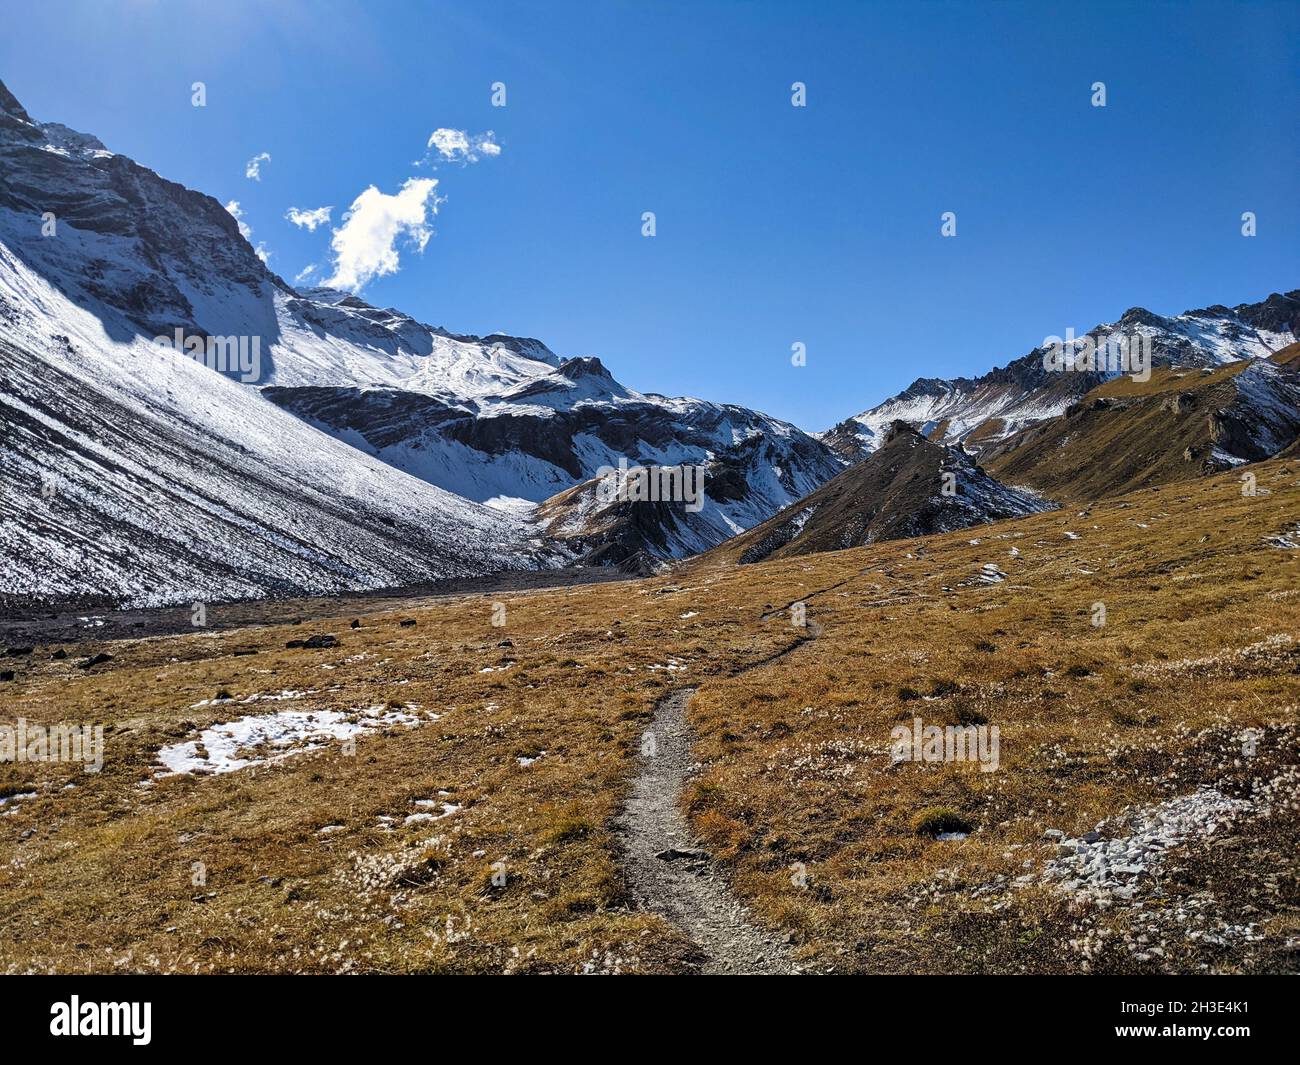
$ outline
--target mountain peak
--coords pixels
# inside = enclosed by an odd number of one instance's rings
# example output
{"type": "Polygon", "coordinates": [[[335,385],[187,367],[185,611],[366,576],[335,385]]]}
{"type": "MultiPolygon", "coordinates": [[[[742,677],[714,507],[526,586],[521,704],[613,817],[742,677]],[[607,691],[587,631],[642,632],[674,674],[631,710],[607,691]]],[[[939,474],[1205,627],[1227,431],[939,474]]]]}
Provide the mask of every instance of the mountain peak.
{"type": "Polygon", "coordinates": [[[18,122],[29,125],[36,125],[22,105],[1,80],[0,82],[0,114],[18,122]]]}
{"type": "Polygon", "coordinates": [[[914,442],[925,439],[923,434],[915,427],[906,421],[899,419],[895,419],[889,425],[881,443],[885,446],[889,445],[901,436],[911,438],[914,442]]]}
{"type": "MultiPolygon", "coordinates": [[[[1129,307],[1121,316],[1118,324],[1128,327],[1139,325],[1145,325],[1153,327],[1159,327],[1167,325],[1167,319],[1141,306],[1129,307]]],[[[1104,329],[1104,326],[1098,326],[1094,331],[1104,329]]]]}
{"type": "Polygon", "coordinates": [[[564,359],[558,367],[558,372],[570,380],[575,381],[589,377],[599,377],[608,379],[612,381],[612,376],[597,356],[584,356],[564,359]]]}
{"type": "Polygon", "coordinates": [[[728,542],[718,550],[742,564],[854,547],[877,542],[956,530],[1051,509],[1054,504],[994,480],[962,450],[929,440],[902,419],[891,422],[879,449],[763,523],[728,542]],[[950,476],[954,492],[944,492],[945,474],[950,476]]]}

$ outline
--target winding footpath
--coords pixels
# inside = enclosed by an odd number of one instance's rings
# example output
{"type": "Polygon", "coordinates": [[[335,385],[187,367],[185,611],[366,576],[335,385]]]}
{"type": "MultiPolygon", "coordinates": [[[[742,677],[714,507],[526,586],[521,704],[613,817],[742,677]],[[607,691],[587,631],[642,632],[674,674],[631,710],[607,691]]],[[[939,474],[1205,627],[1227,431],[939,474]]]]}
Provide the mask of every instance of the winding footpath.
{"type": "MultiPolygon", "coordinates": [[[[783,939],[754,925],[746,909],[694,839],[681,808],[681,794],[691,775],[692,732],[685,713],[696,689],[685,687],[672,690],[658,701],[651,724],[644,737],[640,767],[618,825],[628,879],[640,906],[664,916],[691,939],[703,956],[700,972],[707,975],[789,975],[801,972],[783,939]]],[[[810,634],[777,654],[744,668],[741,673],[772,664],[821,634],[821,626],[809,621],[810,634]]]]}

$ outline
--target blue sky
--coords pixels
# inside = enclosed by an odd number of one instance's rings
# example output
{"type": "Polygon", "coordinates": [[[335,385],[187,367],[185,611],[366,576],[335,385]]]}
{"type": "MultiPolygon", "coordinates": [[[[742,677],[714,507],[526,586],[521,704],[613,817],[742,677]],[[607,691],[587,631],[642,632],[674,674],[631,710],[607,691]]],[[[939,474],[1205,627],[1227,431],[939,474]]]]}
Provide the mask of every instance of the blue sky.
{"type": "Polygon", "coordinates": [[[392,195],[408,177],[436,177],[442,201],[423,255],[400,246],[401,270],[371,282],[363,296],[457,331],[537,336],[562,355],[596,354],[631,388],[738,402],[820,430],[923,377],[981,373],[1072,327],[1080,332],[1137,304],[1166,314],[1213,303],[1236,304],[1300,285],[1300,4],[1066,4],[666,3],[322,2],[230,0],[54,0],[22,5],[4,2],[0,76],[36,118],[81,128],[171,179],[238,203],[282,277],[330,260],[330,227],[302,231],[283,219],[288,207],[334,206],[333,223],[368,185],[392,195]],[[432,130],[493,131],[502,154],[471,164],[416,168],[432,130]],[[1242,211],[1258,214],[1258,237],[1240,236],[1242,211]],[[206,82],[208,107],[191,107],[191,82],[206,82]],[[260,182],[245,178],[245,163],[265,151],[260,182]],[[940,237],[942,212],[957,213],[957,237],[940,237]],[[806,82],[808,107],[790,106],[792,82],[806,82]],[[641,237],[641,212],[656,212],[658,235],[641,237]],[[1106,82],[1107,107],[1090,106],[1092,82],[1106,82]],[[506,83],[507,107],[491,106],[491,83],[506,83]],[[807,345],[807,366],[790,366],[792,343],[807,345]]]}

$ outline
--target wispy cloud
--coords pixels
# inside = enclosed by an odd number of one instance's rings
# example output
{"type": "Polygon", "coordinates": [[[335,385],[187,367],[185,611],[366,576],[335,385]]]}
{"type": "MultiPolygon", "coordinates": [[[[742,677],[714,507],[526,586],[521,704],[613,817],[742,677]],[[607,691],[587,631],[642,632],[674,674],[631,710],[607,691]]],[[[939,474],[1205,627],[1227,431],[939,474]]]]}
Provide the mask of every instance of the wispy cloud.
{"type": "Polygon", "coordinates": [[[432,235],[429,223],[437,211],[439,201],[435,194],[437,178],[409,178],[396,195],[385,194],[372,184],[356,198],[344,216],[340,227],[333,230],[331,245],[334,257],[333,275],[324,282],[329,286],[357,292],[375,278],[397,272],[400,266],[397,244],[401,241],[414,245],[421,253],[432,235]]]}
{"type": "MultiPolygon", "coordinates": [[[[245,240],[251,242],[253,230],[243,219],[244,214],[238,201],[232,200],[225,204],[225,209],[235,218],[241,235],[245,240]]],[[[255,253],[264,264],[268,263],[272,254],[265,246],[264,242],[259,241],[253,249],[255,253]]]]}
{"type": "Polygon", "coordinates": [[[251,227],[243,221],[243,212],[238,201],[232,200],[225,205],[225,209],[235,218],[241,235],[247,240],[251,239],[252,231],[251,227]]]}
{"type": "Polygon", "coordinates": [[[265,162],[271,161],[271,155],[266,152],[262,152],[250,159],[246,165],[245,176],[250,179],[260,181],[261,173],[261,165],[265,162]]]}
{"type": "MultiPolygon", "coordinates": [[[[433,234],[431,224],[441,202],[436,193],[438,179],[410,177],[396,194],[382,193],[374,184],[363,190],[343,215],[340,226],[332,230],[331,247],[333,257],[332,272],[321,284],[357,293],[377,277],[396,273],[400,268],[399,243],[414,247],[421,254],[433,234]]],[[[429,153],[416,164],[445,161],[464,165],[501,154],[493,131],[475,134],[441,127],[431,134],[426,145],[429,153]]],[[[291,223],[312,231],[331,220],[332,206],[307,210],[291,207],[285,216],[291,223]]],[[[295,284],[318,275],[315,263],[296,275],[295,284]]]]}
{"type": "Polygon", "coordinates": [[[495,157],[501,153],[501,146],[495,142],[495,135],[493,131],[476,134],[469,134],[465,131],[446,128],[439,128],[432,133],[428,140],[427,147],[432,154],[428,158],[436,162],[440,160],[465,163],[477,162],[481,157],[495,157]]]}
{"type": "Polygon", "coordinates": [[[286,219],[295,225],[313,231],[319,226],[331,221],[332,205],[308,210],[302,210],[292,206],[285,215],[286,219]]]}

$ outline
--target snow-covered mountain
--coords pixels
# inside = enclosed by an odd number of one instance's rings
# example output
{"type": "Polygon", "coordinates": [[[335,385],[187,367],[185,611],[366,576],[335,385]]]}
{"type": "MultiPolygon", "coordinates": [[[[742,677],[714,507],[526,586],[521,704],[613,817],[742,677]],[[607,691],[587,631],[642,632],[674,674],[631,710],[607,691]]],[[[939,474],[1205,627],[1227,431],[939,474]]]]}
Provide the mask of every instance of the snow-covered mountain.
{"type": "Polygon", "coordinates": [[[442,368],[447,356],[434,355],[416,362],[406,350],[398,358],[412,370],[404,380],[392,381],[393,363],[385,366],[386,379],[366,378],[361,367],[306,367],[279,359],[265,395],[300,417],[392,465],[468,498],[500,505],[535,505],[625,460],[630,466],[710,463],[762,439],[767,461],[732,499],[719,497],[716,541],[767,517],[836,474],[841,466],[825,446],[792,425],[743,407],[638,392],[619,384],[598,358],[559,359],[537,341],[526,341],[528,357],[499,337],[438,339],[438,346],[476,346],[478,355],[450,381],[442,368]]]}
{"type": "Polygon", "coordinates": [[[615,381],[597,358],[561,359],[535,339],[456,334],[329,289],[296,290],[271,271],[241,234],[237,219],[214,198],[165,180],[89,136],[54,123],[40,124],[0,83],[0,447],[4,492],[0,505],[0,595],[52,598],[80,595],[139,603],[330,591],[555,564],[569,555],[544,539],[528,514],[532,506],[591,477],[605,464],[709,463],[762,441],[767,464],[752,479],[717,496],[716,539],[761,520],[837,472],[840,464],[825,446],[792,426],[743,408],[634,392],[615,381]],[[176,336],[208,350],[208,366],[153,341],[176,336]],[[228,365],[221,355],[238,350],[245,358],[228,365]]]}
{"type": "MultiPolygon", "coordinates": [[[[1033,423],[1061,415],[1078,399],[1118,372],[1054,372],[1044,369],[1042,346],[1005,366],[977,378],[920,379],[896,396],[833,427],[821,439],[849,462],[878,448],[883,433],[895,420],[903,420],[930,436],[950,443],[960,441],[974,450],[1007,437],[1033,423]]],[[[1116,322],[1097,326],[1086,334],[1097,339],[1114,333],[1151,338],[1152,366],[1215,367],[1245,358],[1264,359],[1300,338],[1300,289],[1284,294],[1273,294],[1263,301],[1230,308],[1218,305],[1167,318],[1141,308],[1131,308],[1116,322]]]]}
{"type": "MultiPolygon", "coordinates": [[[[535,515],[546,533],[586,562],[600,564],[616,563],[642,572],[654,570],[657,560],[680,559],[706,550],[766,520],[786,505],[785,501],[800,499],[823,483],[809,476],[806,470],[823,468],[805,439],[792,439],[767,430],[751,433],[731,447],[710,449],[699,463],[702,487],[694,504],[629,498],[631,493],[600,492],[601,483],[617,484],[607,478],[594,478],[554,496],[537,508],[535,515]],[[803,463],[792,463],[789,455],[802,453],[803,463]]],[[[646,471],[663,478],[664,466],[646,471]]],[[[675,472],[668,471],[670,485],[675,472]]]]}
{"type": "Polygon", "coordinates": [[[561,556],[541,549],[525,526],[376,462],[281,411],[246,387],[175,354],[161,354],[142,340],[114,341],[106,333],[121,325],[77,306],[28,269],[0,241],[0,600],[15,604],[77,597],[133,605],[330,592],[548,564],[561,556]]]}
{"type": "Polygon", "coordinates": [[[218,202],[169,182],[64,126],[41,126],[0,86],[0,485],[0,594],[8,603],[75,598],[137,605],[388,586],[432,578],[552,564],[563,556],[542,546],[529,527],[388,467],[284,412],[248,386],[151,341],[171,332],[274,335],[276,318],[258,317],[293,301],[293,292],[267,271],[218,202]]]}

